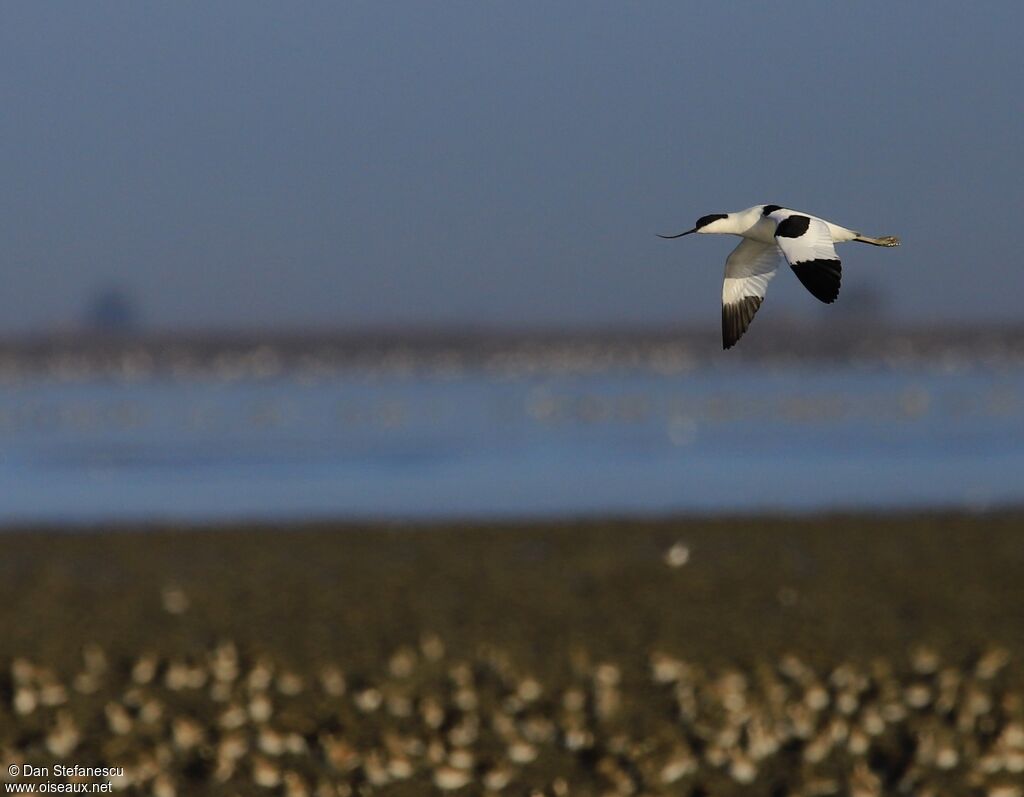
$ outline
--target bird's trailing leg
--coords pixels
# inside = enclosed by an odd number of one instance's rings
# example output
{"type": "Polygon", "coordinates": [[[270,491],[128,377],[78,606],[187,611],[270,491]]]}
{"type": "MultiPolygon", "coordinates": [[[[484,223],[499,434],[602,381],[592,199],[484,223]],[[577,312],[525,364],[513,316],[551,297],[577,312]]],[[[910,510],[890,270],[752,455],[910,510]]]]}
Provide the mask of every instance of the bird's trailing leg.
{"type": "Polygon", "coordinates": [[[853,240],[866,243],[877,246],[886,247],[895,247],[900,245],[900,239],[896,236],[871,237],[858,234],[853,240]]]}

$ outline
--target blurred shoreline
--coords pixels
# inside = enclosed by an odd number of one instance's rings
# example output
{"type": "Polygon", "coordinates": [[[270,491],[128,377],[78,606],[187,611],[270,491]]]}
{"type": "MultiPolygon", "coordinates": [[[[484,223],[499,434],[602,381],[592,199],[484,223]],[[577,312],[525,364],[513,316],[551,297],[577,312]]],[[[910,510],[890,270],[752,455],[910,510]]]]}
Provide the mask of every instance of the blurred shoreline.
{"type": "Polygon", "coordinates": [[[1024,359],[1013,331],[965,333],[946,340],[919,332],[845,337],[833,348],[810,329],[750,338],[762,348],[789,339],[807,341],[807,357],[788,347],[764,355],[723,353],[717,340],[678,333],[629,337],[414,337],[91,338],[23,344],[0,356],[0,522],[168,518],[186,521],[243,518],[533,517],[769,509],[991,507],[1020,504],[1024,449],[1024,359]],[[829,358],[812,353],[824,345],[829,358]]]}
{"type": "Polygon", "coordinates": [[[388,329],[356,331],[204,332],[107,335],[84,330],[0,338],[0,378],[141,378],[167,376],[193,377],[228,372],[240,377],[263,378],[292,373],[331,373],[353,369],[370,369],[394,372],[447,372],[476,368],[510,371],[596,371],[644,367],[667,372],[680,372],[706,365],[752,361],[776,364],[825,361],[843,364],[880,363],[892,368],[930,362],[953,368],[980,364],[998,366],[1024,363],[1024,325],[932,325],[898,326],[882,323],[765,321],[724,359],[717,330],[683,328],[507,331],[483,328],[388,329]]]}

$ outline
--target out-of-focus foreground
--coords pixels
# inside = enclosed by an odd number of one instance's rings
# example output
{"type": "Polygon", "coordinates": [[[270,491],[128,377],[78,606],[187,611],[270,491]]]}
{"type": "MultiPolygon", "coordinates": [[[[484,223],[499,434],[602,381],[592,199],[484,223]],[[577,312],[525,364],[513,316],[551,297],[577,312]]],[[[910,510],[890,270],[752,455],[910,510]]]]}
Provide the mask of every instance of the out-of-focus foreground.
{"type": "Polygon", "coordinates": [[[1019,514],[613,522],[525,526],[224,528],[203,532],[167,529],[138,533],[10,533],[0,563],[0,747],[7,762],[123,766],[114,788],[169,797],[176,794],[421,794],[429,790],[518,794],[955,794],[1019,795],[1024,761],[1024,555],[1019,514]]]}

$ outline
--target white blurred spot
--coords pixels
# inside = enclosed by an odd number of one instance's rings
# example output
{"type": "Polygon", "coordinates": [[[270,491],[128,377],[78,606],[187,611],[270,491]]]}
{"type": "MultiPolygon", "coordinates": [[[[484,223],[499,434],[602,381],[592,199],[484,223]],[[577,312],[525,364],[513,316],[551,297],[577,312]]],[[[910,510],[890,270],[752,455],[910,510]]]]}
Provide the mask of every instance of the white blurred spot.
{"type": "Polygon", "coordinates": [[[690,556],[690,551],[688,547],[681,542],[675,542],[666,552],[664,558],[665,562],[669,567],[678,568],[683,566],[688,563],[690,556]]]}

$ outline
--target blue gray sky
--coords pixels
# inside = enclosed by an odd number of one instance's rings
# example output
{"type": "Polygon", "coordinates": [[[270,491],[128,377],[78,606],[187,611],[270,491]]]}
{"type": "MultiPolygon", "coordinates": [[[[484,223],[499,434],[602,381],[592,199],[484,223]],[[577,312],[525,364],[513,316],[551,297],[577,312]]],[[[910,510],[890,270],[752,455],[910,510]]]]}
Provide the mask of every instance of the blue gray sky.
{"type": "MultiPolygon", "coordinates": [[[[667,242],[654,235],[688,228],[698,216],[768,202],[803,209],[866,232],[903,236],[900,250],[845,245],[844,290],[878,289],[889,308],[915,322],[1018,319],[1024,279],[1016,234],[1024,216],[1023,3],[819,3],[281,2],[68,2],[0,3],[0,333],[74,328],[90,296],[110,285],[129,292],[149,328],[339,327],[484,324],[501,326],[718,325],[721,270],[733,240],[710,236],[667,242]]],[[[817,304],[787,272],[774,281],[761,315],[820,313],[817,304]]]]}

